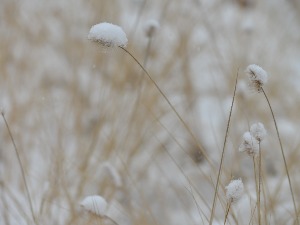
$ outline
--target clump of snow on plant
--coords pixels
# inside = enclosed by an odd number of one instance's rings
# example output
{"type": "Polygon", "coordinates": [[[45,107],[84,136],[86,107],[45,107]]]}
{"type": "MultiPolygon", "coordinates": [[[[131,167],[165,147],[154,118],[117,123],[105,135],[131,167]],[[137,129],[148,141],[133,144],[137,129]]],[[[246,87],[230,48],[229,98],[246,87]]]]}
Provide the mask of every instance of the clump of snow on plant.
{"type": "Polygon", "coordinates": [[[259,142],[262,141],[267,134],[267,132],[263,124],[259,122],[257,123],[253,123],[255,124],[251,125],[250,130],[251,135],[256,138],[259,142]]]}
{"type": "Polygon", "coordinates": [[[85,210],[89,212],[97,215],[102,217],[105,216],[107,208],[107,202],[103,197],[96,195],[91,195],[93,196],[88,196],[84,198],[80,204],[81,207],[85,210]]]}
{"type": "Polygon", "coordinates": [[[116,25],[110,23],[104,22],[92,26],[88,35],[88,39],[97,42],[106,47],[126,47],[128,40],[126,35],[122,28],[116,25]]]}
{"type": "Polygon", "coordinates": [[[225,187],[226,189],[226,196],[228,201],[233,203],[234,202],[238,201],[241,197],[244,191],[244,187],[243,183],[241,179],[236,179],[238,180],[233,180],[225,187]]]}
{"type": "Polygon", "coordinates": [[[253,137],[250,132],[245,132],[243,136],[243,141],[239,148],[240,153],[241,152],[245,152],[250,156],[256,156],[259,152],[259,144],[258,140],[253,137]]]}
{"type": "Polygon", "coordinates": [[[255,90],[259,92],[262,91],[262,87],[267,83],[268,79],[268,75],[266,71],[259,66],[255,64],[250,64],[246,69],[246,71],[245,71],[249,78],[250,82],[250,86],[254,88],[255,90]]]}

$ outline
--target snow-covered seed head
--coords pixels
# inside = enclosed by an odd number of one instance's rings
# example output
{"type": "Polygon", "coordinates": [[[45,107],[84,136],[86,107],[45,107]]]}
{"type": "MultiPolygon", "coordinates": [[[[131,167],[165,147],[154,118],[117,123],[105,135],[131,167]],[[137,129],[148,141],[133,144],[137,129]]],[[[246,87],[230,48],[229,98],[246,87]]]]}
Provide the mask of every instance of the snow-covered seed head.
{"type": "Polygon", "coordinates": [[[259,142],[256,138],[252,136],[250,132],[245,132],[243,136],[243,141],[239,148],[240,153],[241,152],[245,152],[250,156],[257,156],[259,152],[259,142]]]}
{"type": "Polygon", "coordinates": [[[267,132],[263,124],[259,122],[258,123],[254,123],[250,128],[250,132],[253,137],[260,142],[262,141],[267,134],[267,132]]]}
{"type": "Polygon", "coordinates": [[[92,26],[88,35],[88,39],[92,41],[99,42],[102,46],[107,47],[126,47],[128,40],[125,33],[122,28],[116,25],[109,23],[103,22],[105,23],[100,23],[93,26],[92,26]]]}
{"type": "Polygon", "coordinates": [[[266,84],[268,80],[268,76],[267,72],[260,67],[260,66],[253,64],[247,67],[245,71],[249,78],[250,82],[250,86],[255,90],[259,92],[263,91],[262,90],[262,87],[266,84]]]}
{"type": "Polygon", "coordinates": [[[144,25],[144,30],[147,37],[149,38],[151,37],[156,33],[160,26],[158,21],[152,19],[147,21],[146,22],[144,25]]]}
{"type": "Polygon", "coordinates": [[[105,199],[103,197],[96,195],[92,195],[94,196],[88,196],[84,198],[80,205],[83,209],[89,212],[97,215],[101,217],[105,216],[107,207],[107,203],[105,199]]]}
{"type": "Polygon", "coordinates": [[[240,179],[236,179],[238,180],[233,180],[225,187],[226,189],[226,197],[228,201],[228,202],[232,203],[236,202],[240,199],[243,194],[244,190],[244,186],[242,180],[240,179]]]}

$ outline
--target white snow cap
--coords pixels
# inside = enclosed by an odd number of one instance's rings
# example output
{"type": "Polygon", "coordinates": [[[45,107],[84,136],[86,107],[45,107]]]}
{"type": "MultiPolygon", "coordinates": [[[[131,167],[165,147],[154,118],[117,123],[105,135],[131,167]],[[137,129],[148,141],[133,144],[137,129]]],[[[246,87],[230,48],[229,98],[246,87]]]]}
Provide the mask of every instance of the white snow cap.
{"type": "Polygon", "coordinates": [[[248,76],[250,81],[250,85],[257,91],[260,92],[262,89],[263,85],[264,85],[267,83],[268,79],[268,75],[266,71],[259,66],[255,64],[252,64],[248,66],[245,71],[248,76]]]}
{"type": "Polygon", "coordinates": [[[233,180],[225,187],[226,189],[226,194],[227,200],[231,203],[233,203],[239,200],[241,197],[244,191],[244,187],[243,183],[241,179],[236,179],[238,180],[233,180]]]}
{"type": "Polygon", "coordinates": [[[240,145],[239,150],[241,152],[245,152],[250,156],[256,156],[259,152],[259,142],[256,138],[252,136],[250,132],[245,132],[243,136],[243,143],[240,145]]]}
{"type": "Polygon", "coordinates": [[[158,21],[153,19],[149,19],[151,20],[146,21],[144,25],[144,30],[147,37],[151,37],[155,34],[158,29],[159,29],[160,25],[158,21]]]}
{"type": "Polygon", "coordinates": [[[118,46],[119,47],[126,47],[128,40],[125,33],[122,28],[116,25],[109,23],[103,22],[105,23],[100,23],[93,26],[92,26],[88,35],[88,39],[97,42],[106,47],[114,47],[118,46]]]}
{"type": "Polygon", "coordinates": [[[250,130],[251,135],[259,141],[259,142],[262,141],[267,134],[267,132],[263,124],[259,122],[257,123],[253,123],[255,124],[251,125],[250,130]]]}
{"type": "Polygon", "coordinates": [[[106,200],[102,197],[97,195],[92,195],[94,196],[89,196],[85,197],[81,203],[80,204],[81,207],[83,207],[83,209],[89,212],[97,215],[101,217],[105,216],[107,208],[107,204],[106,200]]]}

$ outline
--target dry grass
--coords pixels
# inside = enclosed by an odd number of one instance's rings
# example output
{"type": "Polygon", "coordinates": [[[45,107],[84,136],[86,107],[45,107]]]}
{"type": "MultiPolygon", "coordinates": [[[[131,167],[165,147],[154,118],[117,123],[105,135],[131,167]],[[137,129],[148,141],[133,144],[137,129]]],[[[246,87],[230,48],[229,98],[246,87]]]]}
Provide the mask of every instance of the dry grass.
{"type": "MultiPolygon", "coordinates": [[[[218,224],[223,224],[226,211],[226,199],[224,188],[231,178],[242,178],[247,192],[240,202],[231,206],[227,222],[233,224],[257,224],[255,183],[251,159],[237,152],[243,133],[253,122],[262,121],[269,133],[262,145],[262,173],[261,216],[262,224],[294,224],[295,215],[289,187],[272,118],[264,97],[248,91],[243,70],[248,64],[258,63],[270,74],[270,80],[265,89],[275,112],[297,205],[300,197],[299,162],[300,139],[298,138],[300,119],[298,115],[299,93],[297,85],[299,72],[299,4],[295,1],[288,2],[276,1],[246,3],[246,1],[158,1],[103,0],[99,1],[35,1],[3,0],[1,4],[0,48],[0,102],[14,138],[26,177],[35,216],[38,224],[114,224],[107,218],[101,218],[82,212],[78,204],[87,195],[98,194],[106,198],[111,208],[109,215],[119,224],[208,224],[209,220],[226,127],[234,85],[236,72],[241,69],[223,164],[214,220],[218,224]],[[102,21],[112,22],[123,27],[128,36],[129,42],[127,49],[142,63],[147,57],[147,69],[196,137],[196,142],[151,82],[144,76],[140,67],[125,53],[119,49],[106,53],[97,45],[88,41],[86,37],[91,26],[102,21]],[[148,40],[143,31],[143,25],[147,19],[158,19],[161,26],[147,51],[148,40]],[[117,171],[123,184],[118,184],[107,168],[102,166],[108,163],[117,171]],[[201,153],[203,149],[213,164],[209,164],[201,153]]],[[[9,134],[3,121],[0,125],[0,224],[34,224],[27,198],[26,189],[9,134]]]]}

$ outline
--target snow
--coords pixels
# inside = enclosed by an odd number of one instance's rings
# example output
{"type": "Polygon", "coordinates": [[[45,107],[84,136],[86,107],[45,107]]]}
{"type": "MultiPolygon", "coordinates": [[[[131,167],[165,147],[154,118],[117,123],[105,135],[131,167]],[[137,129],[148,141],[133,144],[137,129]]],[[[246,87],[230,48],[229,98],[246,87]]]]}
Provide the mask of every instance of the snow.
{"type": "Polygon", "coordinates": [[[105,22],[94,25],[91,28],[88,35],[88,39],[97,42],[106,47],[113,47],[117,46],[122,47],[126,47],[128,40],[125,33],[122,28],[116,25],[109,23],[105,22]]]}
{"type": "Polygon", "coordinates": [[[258,140],[254,139],[256,138],[252,136],[250,132],[248,132],[248,131],[244,133],[243,138],[243,143],[240,145],[239,150],[240,152],[244,152],[246,153],[250,156],[256,156],[259,152],[259,144],[258,140]]]}
{"type": "Polygon", "coordinates": [[[90,212],[102,217],[105,216],[107,208],[107,203],[105,199],[101,196],[95,195],[91,196],[88,196],[84,198],[80,204],[86,211],[90,212]]]}
{"type": "Polygon", "coordinates": [[[241,179],[236,179],[238,180],[232,180],[226,187],[226,196],[228,201],[231,202],[235,203],[236,202],[240,199],[244,192],[244,187],[243,183],[241,179]]]}
{"type": "Polygon", "coordinates": [[[268,75],[266,71],[259,66],[255,64],[252,64],[248,66],[245,71],[248,76],[250,80],[251,85],[257,90],[260,91],[262,87],[263,86],[267,83],[268,79],[268,75]]]}
{"type": "Polygon", "coordinates": [[[267,134],[267,130],[266,132],[264,125],[262,123],[258,122],[259,123],[255,123],[251,125],[250,130],[251,135],[256,138],[259,142],[263,140],[267,134]]]}
{"type": "MultiPolygon", "coordinates": [[[[245,8],[239,5],[239,1],[221,1],[217,0],[169,2],[159,1],[93,1],[73,0],[71,5],[68,1],[3,0],[1,4],[0,23],[1,47],[0,68],[0,103],[5,112],[22,159],[35,212],[41,224],[83,224],[94,223],[91,213],[80,214],[75,209],[84,197],[96,194],[107,201],[106,215],[120,224],[155,224],[154,218],[160,224],[206,224],[209,217],[216,177],[213,169],[201,158],[198,147],[157,92],[140,73],[140,68],[122,51],[114,51],[110,54],[103,54],[99,49],[100,44],[111,47],[126,46],[129,39],[128,49],[141,62],[148,56],[147,68],[178,111],[217,168],[219,163],[233,91],[234,77],[240,71],[238,83],[239,88],[233,110],[221,179],[221,185],[214,223],[223,224],[224,209],[220,203],[226,200],[225,186],[229,177],[243,177],[245,191],[244,197],[232,207],[240,225],[249,224],[251,214],[255,209],[255,184],[252,161],[238,152],[242,133],[250,128],[252,121],[259,121],[268,128],[268,137],[263,143],[264,186],[273,203],[268,224],[293,224],[293,207],[275,129],[264,99],[247,91],[247,76],[242,76],[244,68],[255,62],[264,67],[252,66],[259,78],[256,83],[263,84],[274,109],[292,177],[295,194],[300,193],[297,159],[300,139],[296,134],[300,132],[299,101],[300,47],[299,10],[291,5],[293,1],[253,1],[253,5],[245,8]],[[145,28],[157,29],[148,52],[145,28]],[[98,46],[86,40],[91,25],[100,21],[110,21],[92,26],[89,38],[97,42],[98,46]],[[159,24],[159,30],[154,21],[150,23],[148,18],[155,18],[159,24]],[[265,73],[273,74],[269,80],[265,73]]],[[[5,127],[2,121],[0,132],[0,194],[0,224],[25,225],[33,223],[15,155],[5,127]]],[[[95,209],[91,198],[88,204],[91,211],[95,209]]]]}

